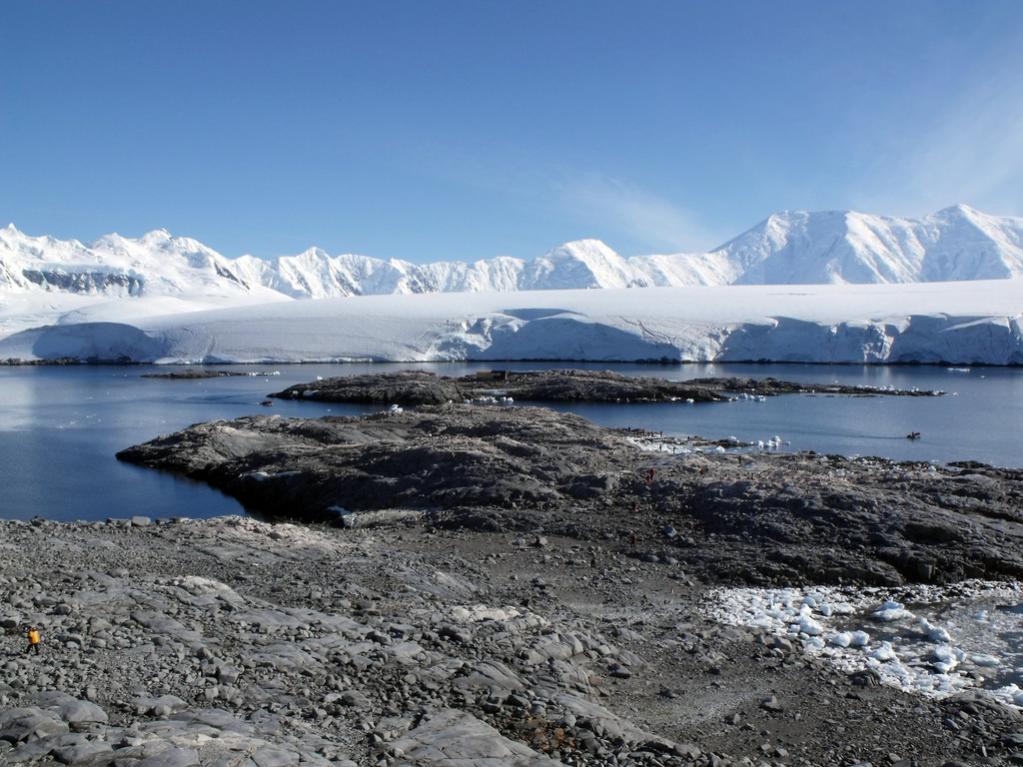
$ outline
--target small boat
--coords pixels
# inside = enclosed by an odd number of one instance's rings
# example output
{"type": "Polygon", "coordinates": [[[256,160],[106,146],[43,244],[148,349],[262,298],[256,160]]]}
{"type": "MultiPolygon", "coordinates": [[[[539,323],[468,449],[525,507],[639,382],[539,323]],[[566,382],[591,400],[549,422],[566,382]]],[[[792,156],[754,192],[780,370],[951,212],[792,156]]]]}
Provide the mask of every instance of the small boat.
{"type": "Polygon", "coordinates": [[[921,433],[918,431],[913,431],[906,435],[906,438],[910,440],[917,440],[921,438],[921,433]]]}
{"type": "Polygon", "coordinates": [[[260,405],[266,407],[272,407],[273,403],[272,399],[267,399],[260,402],[260,405]]]}

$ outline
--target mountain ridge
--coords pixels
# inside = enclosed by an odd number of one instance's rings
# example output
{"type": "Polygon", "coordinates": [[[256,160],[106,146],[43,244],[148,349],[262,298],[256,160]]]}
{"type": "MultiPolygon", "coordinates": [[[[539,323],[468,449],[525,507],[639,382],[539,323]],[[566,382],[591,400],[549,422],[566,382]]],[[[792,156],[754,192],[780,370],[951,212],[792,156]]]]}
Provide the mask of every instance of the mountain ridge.
{"type": "Polygon", "coordinates": [[[273,300],[441,292],[502,292],[524,290],[778,284],[905,283],[1023,277],[1023,218],[993,216],[959,204],[918,219],[892,217],[851,211],[778,211],[710,252],[622,256],[598,239],[572,240],[529,260],[503,256],[473,261],[444,261],[421,264],[394,258],[385,260],[357,254],[331,254],[315,246],[296,254],[263,259],[248,255],[230,259],[197,240],[157,229],[132,239],[113,232],[88,243],[25,234],[11,224],[0,230],[0,294],[63,293],[114,298],[146,296],[208,296],[223,300],[273,300]]]}

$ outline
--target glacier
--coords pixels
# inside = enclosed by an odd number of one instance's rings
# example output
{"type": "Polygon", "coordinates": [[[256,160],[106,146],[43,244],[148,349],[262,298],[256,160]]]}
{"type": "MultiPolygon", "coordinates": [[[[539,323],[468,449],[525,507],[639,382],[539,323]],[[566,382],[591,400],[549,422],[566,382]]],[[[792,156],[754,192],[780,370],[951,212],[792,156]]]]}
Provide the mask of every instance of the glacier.
{"type": "Polygon", "coordinates": [[[652,361],[675,363],[694,361],[755,361],[880,364],[919,363],[1023,365],[1023,279],[994,280],[903,284],[678,287],[645,289],[559,290],[368,296],[275,302],[185,313],[136,315],[132,298],[78,309],[75,322],[23,330],[0,340],[0,359],[39,360],[72,359],[98,361],[173,363],[224,363],[342,361],[388,361],[411,362],[471,360],[652,361]]]}

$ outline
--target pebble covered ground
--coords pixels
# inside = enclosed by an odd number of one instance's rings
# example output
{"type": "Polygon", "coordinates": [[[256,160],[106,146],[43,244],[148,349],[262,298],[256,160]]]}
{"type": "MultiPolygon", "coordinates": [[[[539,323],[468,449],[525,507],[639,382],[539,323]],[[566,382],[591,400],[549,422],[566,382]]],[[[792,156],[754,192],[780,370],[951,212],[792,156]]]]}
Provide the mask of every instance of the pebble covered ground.
{"type": "Polygon", "coordinates": [[[1016,710],[968,692],[940,701],[915,697],[861,676],[845,674],[802,652],[799,641],[712,621],[704,609],[708,588],[679,562],[649,561],[631,556],[626,543],[506,532],[437,529],[420,524],[366,530],[272,524],[246,518],[167,522],[139,518],[105,523],[0,522],[0,765],[81,765],[91,767],[282,767],[299,764],[470,767],[554,765],[877,765],[1014,764],[1023,760],[1023,721],[1016,710]],[[42,628],[41,654],[26,656],[25,624],[42,628]]]}

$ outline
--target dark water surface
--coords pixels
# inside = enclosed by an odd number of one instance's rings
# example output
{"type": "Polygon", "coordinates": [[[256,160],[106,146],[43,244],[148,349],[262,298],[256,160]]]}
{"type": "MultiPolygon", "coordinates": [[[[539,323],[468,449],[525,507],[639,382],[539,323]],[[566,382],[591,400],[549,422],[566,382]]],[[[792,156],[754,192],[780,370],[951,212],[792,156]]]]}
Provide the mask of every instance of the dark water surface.
{"type": "MultiPolygon", "coordinates": [[[[238,366],[233,370],[279,371],[279,375],[179,381],[140,378],[145,372],[167,372],[176,368],[87,366],[0,368],[0,518],[100,519],[134,515],[203,517],[242,512],[238,503],[203,485],[120,463],[113,458],[117,450],[197,422],[256,414],[307,415],[368,413],[380,408],[276,400],[270,409],[258,405],[267,393],[322,376],[406,369],[409,365],[350,365],[238,366]]],[[[677,379],[722,375],[771,376],[792,380],[948,390],[949,396],[938,398],[790,396],[719,404],[575,405],[561,407],[608,426],[646,428],[672,435],[735,436],[744,440],[766,440],[778,434],[791,444],[785,449],[938,461],[972,459],[1003,466],[1023,466],[1023,369],[975,368],[966,373],[937,367],[869,367],[794,365],[692,365],[665,368],[639,365],[571,365],[677,379]],[[910,431],[922,432],[922,440],[911,442],[904,437],[910,431]]],[[[493,368],[494,364],[439,364],[415,366],[451,375],[493,368]]],[[[565,366],[522,363],[500,365],[513,370],[565,366]]]]}

